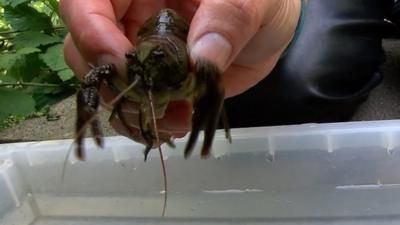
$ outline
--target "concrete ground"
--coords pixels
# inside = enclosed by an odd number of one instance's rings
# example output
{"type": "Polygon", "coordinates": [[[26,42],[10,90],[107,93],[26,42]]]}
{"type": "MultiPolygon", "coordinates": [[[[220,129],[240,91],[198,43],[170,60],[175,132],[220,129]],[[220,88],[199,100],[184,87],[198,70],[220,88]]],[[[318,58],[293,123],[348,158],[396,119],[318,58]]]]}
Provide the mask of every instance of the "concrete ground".
{"type": "MultiPolygon", "coordinates": [[[[387,54],[387,61],[382,67],[382,72],[385,77],[383,81],[371,94],[369,98],[360,108],[353,118],[354,121],[375,120],[396,119],[400,118],[400,41],[387,40],[383,43],[387,54]]],[[[0,133],[0,142],[7,142],[29,140],[45,140],[68,139],[73,137],[74,125],[76,109],[75,102],[75,95],[50,108],[52,112],[60,116],[60,119],[56,121],[48,121],[44,118],[31,119],[20,123],[0,133]]],[[[100,115],[105,135],[108,136],[117,135],[108,124],[107,120],[109,113],[104,111],[100,115]]]]}
{"type": "Polygon", "coordinates": [[[400,41],[396,40],[386,40],[383,45],[386,52],[387,57],[386,62],[382,65],[381,70],[384,77],[383,82],[371,92],[368,100],[359,108],[358,112],[354,115],[353,120],[357,121],[364,120],[377,120],[396,119],[400,119],[400,41]]]}

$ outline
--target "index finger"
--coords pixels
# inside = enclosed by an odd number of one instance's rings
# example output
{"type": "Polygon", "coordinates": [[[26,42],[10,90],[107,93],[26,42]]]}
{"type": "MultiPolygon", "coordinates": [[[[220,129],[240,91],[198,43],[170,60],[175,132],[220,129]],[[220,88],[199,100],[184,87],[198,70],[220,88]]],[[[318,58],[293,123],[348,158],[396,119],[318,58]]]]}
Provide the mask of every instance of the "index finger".
{"type": "Polygon", "coordinates": [[[73,40],[78,50],[86,61],[95,65],[107,63],[112,63],[116,64],[118,69],[123,68],[121,64],[122,58],[127,51],[133,47],[130,41],[125,37],[122,25],[119,27],[117,15],[115,13],[115,8],[122,9],[125,4],[127,9],[131,1],[116,0],[112,2],[111,1],[87,0],[60,0],[60,9],[61,15],[71,34],[73,40]]]}

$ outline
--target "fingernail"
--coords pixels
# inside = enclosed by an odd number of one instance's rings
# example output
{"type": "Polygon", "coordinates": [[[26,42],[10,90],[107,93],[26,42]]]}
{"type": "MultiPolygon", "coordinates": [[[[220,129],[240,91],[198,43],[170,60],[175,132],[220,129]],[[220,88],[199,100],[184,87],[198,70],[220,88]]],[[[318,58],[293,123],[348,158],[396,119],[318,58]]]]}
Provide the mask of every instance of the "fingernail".
{"type": "Polygon", "coordinates": [[[207,33],[198,39],[193,45],[190,50],[192,59],[203,58],[215,63],[223,71],[226,67],[232,51],[232,46],[224,37],[217,33],[207,33]]]}

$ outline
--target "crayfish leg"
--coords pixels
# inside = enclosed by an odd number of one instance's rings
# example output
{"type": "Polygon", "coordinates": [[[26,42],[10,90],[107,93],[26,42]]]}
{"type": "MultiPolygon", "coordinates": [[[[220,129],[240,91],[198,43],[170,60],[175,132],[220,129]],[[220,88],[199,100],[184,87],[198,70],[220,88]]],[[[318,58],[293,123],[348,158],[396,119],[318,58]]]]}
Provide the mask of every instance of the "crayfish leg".
{"type": "Polygon", "coordinates": [[[83,137],[88,126],[90,126],[92,131],[93,136],[97,145],[102,148],[103,146],[103,142],[102,133],[100,128],[100,124],[97,118],[97,114],[100,101],[100,95],[99,91],[100,85],[106,77],[111,76],[113,72],[113,65],[109,64],[100,66],[93,69],[87,74],[85,76],[82,84],[80,89],[77,94],[77,115],[75,131],[75,142],[76,146],[75,151],[76,157],[81,160],[84,160],[85,156],[84,151],[83,137]]]}
{"type": "Polygon", "coordinates": [[[222,107],[221,116],[221,121],[224,128],[225,134],[225,138],[230,142],[228,143],[232,143],[232,138],[230,133],[230,129],[227,113],[225,107],[222,107]]]}
{"type": "Polygon", "coordinates": [[[146,116],[148,115],[145,110],[144,107],[140,107],[139,114],[139,121],[140,131],[143,138],[146,142],[146,146],[144,150],[144,161],[147,161],[147,158],[149,153],[153,146],[154,142],[154,138],[155,138],[152,131],[151,124],[149,120],[146,116]]]}
{"type": "Polygon", "coordinates": [[[191,153],[198,138],[200,130],[204,129],[204,140],[201,152],[201,157],[206,157],[209,155],[215,133],[219,120],[223,106],[224,100],[224,89],[219,71],[217,67],[211,63],[205,60],[198,60],[196,63],[196,87],[198,91],[198,96],[196,96],[194,103],[194,113],[192,119],[192,130],[184,152],[185,158],[187,158],[191,153]]]}
{"type": "MultiPolygon", "coordinates": [[[[83,140],[87,126],[90,124],[93,133],[97,132],[99,128],[97,118],[94,118],[98,108],[99,102],[98,90],[93,87],[87,87],[80,90],[77,94],[77,109],[76,132],[76,138],[75,136],[76,147],[75,152],[78,159],[83,160],[85,159],[84,151],[83,140]],[[94,129],[93,124],[95,127],[94,129]]],[[[95,136],[96,144],[102,144],[102,138],[98,136],[95,136]]]]}
{"type": "Polygon", "coordinates": [[[122,125],[127,133],[129,134],[133,133],[130,127],[129,126],[126,118],[122,111],[122,105],[125,100],[126,99],[122,98],[116,103],[115,103],[114,107],[109,118],[109,122],[113,120],[116,117],[120,120],[122,125]]]}
{"type": "MultiPolygon", "coordinates": [[[[144,152],[145,157],[145,161],[147,160],[147,156],[151,149],[153,145],[152,139],[153,140],[151,132],[147,129],[146,129],[144,124],[146,123],[144,120],[143,115],[144,113],[141,109],[139,112],[139,121],[140,131],[143,138],[146,142],[147,144],[145,149],[144,152]]],[[[127,132],[129,134],[133,133],[133,131],[129,126],[126,119],[124,114],[123,114],[121,106],[122,106],[122,102],[126,100],[122,98],[119,102],[117,102],[110,116],[109,121],[111,121],[114,117],[118,116],[124,128],[127,132]]]]}

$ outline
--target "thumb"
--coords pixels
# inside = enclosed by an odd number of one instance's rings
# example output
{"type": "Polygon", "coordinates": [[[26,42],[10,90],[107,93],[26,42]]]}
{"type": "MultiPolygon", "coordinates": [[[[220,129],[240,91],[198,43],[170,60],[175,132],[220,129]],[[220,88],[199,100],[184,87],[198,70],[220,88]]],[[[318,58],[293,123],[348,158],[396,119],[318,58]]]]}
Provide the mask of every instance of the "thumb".
{"type": "Polygon", "coordinates": [[[200,5],[193,18],[190,27],[188,39],[188,44],[190,51],[190,55],[193,61],[200,57],[216,64],[221,71],[225,70],[241,50],[257,32],[264,22],[269,14],[273,13],[275,2],[281,1],[271,0],[266,1],[262,0],[257,1],[251,0],[227,0],[223,1],[217,0],[203,0],[200,5]]]}

